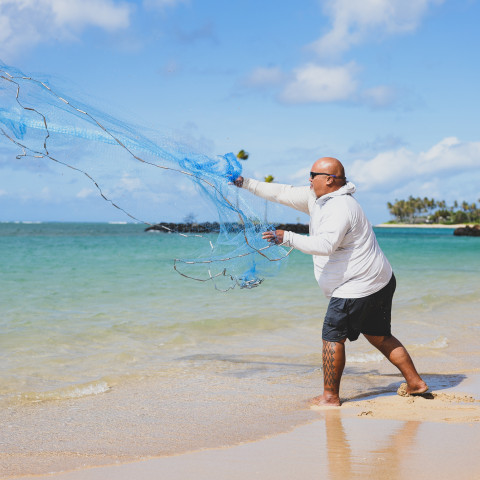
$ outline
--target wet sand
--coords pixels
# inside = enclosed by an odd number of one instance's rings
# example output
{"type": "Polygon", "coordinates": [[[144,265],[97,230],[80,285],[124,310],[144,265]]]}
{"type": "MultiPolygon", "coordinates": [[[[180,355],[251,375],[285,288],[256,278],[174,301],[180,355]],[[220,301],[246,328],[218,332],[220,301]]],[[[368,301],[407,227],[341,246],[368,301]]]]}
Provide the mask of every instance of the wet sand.
{"type": "MultiPolygon", "coordinates": [[[[28,478],[62,480],[117,480],[166,478],[170,480],[190,479],[229,480],[258,478],[264,480],[301,478],[306,479],[377,479],[384,478],[447,479],[468,480],[480,477],[480,458],[477,453],[480,440],[480,374],[471,374],[456,387],[432,389],[426,397],[401,397],[391,393],[345,401],[341,408],[310,408],[311,422],[254,442],[248,442],[228,448],[206,449],[201,451],[97,468],[88,468],[60,474],[17,478],[28,478]]],[[[68,456],[65,451],[64,466],[68,469],[68,456]]],[[[109,463],[109,457],[104,457],[104,464],[109,463]]],[[[115,462],[123,462],[118,457],[115,462]]]]}

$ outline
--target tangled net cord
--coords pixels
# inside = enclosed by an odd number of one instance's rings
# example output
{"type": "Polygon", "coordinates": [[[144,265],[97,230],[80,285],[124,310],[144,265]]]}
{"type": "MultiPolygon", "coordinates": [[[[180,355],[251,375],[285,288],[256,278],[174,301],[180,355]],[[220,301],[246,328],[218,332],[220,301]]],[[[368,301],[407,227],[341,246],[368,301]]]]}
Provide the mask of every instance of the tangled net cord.
{"type": "MultiPolygon", "coordinates": [[[[42,118],[45,131],[45,136],[43,142],[44,153],[32,149],[7,134],[4,129],[0,127],[1,133],[10,141],[22,149],[23,153],[16,156],[17,160],[23,157],[42,158],[47,158],[55,162],[85,175],[94,185],[103,199],[132,219],[146,225],[159,227],[171,233],[175,233],[184,237],[205,237],[199,234],[189,235],[173,230],[165,225],[155,224],[139,219],[107,197],[95,179],[86,171],[53,157],[48,151],[47,142],[50,135],[46,117],[40,112],[34,108],[23,105],[19,99],[21,87],[17,80],[33,82],[47,90],[62,102],[79,113],[89,118],[133,158],[142,163],[165,170],[172,171],[195,178],[214,190],[238,215],[244,239],[251,251],[226,258],[196,261],[188,261],[180,259],[174,259],[174,270],[183,277],[202,282],[212,281],[216,289],[224,292],[233,289],[237,284],[242,288],[254,288],[262,283],[263,279],[257,278],[240,282],[237,278],[227,273],[227,268],[213,276],[209,268],[208,270],[209,278],[197,278],[181,272],[177,267],[178,262],[191,265],[196,264],[208,264],[216,262],[224,262],[257,253],[269,261],[274,262],[282,260],[290,254],[293,248],[289,249],[282,258],[270,258],[263,252],[273,246],[267,245],[261,248],[257,248],[250,243],[247,236],[245,222],[238,208],[231,203],[216,186],[207,180],[187,171],[154,163],[141,158],[128,148],[125,144],[89,113],[76,107],[70,102],[59,95],[43,82],[34,78],[25,76],[14,76],[0,68],[0,78],[17,86],[15,100],[22,109],[34,112],[42,118]],[[219,289],[214,279],[221,276],[229,277],[234,284],[226,289],[219,289]]],[[[213,248],[211,241],[209,245],[213,248]]]]}

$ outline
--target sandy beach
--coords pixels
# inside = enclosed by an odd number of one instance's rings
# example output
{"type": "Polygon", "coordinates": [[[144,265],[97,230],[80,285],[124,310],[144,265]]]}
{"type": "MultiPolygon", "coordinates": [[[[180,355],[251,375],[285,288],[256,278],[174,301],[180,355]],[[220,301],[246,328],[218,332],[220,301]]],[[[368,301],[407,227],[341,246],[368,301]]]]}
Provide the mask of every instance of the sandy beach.
{"type": "Polygon", "coordinates": [[[476,224],[455,224],[451,225],[439,224],[398,224],[382,223],[375,225],[375,227],[384,228],[426,228],[430,229],[433,228],[450,229],[454,229],[462,227],[466,227],[467,226],[472,227],[476,224]]]}
{"type": "MultiPolygon", "coordinates": [[[[266,480],[299,478],[308,479],[375,479],[388,478],[443,479],[452,478],[468,480],[480,477],[480,459],[477,454],[480,440],[480,374],[469,376],[453,387],[442,388],[442,380],[438,376],[436,387],[426,397],[401,397],[393,393],[346,401],[341,408],[309,408],[314,414],[309,423],[295,427],[284,433],[226,448],[210,449],[123,464],[118,457],[115,464],[98,468],[81,468],[74,471],[37,476],[4,476],[3,478],[29,478],[58,480],[155,479],[184,480],[190,478],[216,480],[231,479],[235,480],[257,478],[266,480]]],[[[57,454],[57,470],[68,468],[72,455],[67,444],[63,455],[57,454]]],[[[103,459],[103,464],[114,463],[106,455],[103,459]]],[[[54,455],[45,451],[42,456],[54,455]]],[[[21,462],[21,456],[17,455],[16,461],[21,462]]],[[[13,460],[14,454],[6,460],[13,460]]]]}

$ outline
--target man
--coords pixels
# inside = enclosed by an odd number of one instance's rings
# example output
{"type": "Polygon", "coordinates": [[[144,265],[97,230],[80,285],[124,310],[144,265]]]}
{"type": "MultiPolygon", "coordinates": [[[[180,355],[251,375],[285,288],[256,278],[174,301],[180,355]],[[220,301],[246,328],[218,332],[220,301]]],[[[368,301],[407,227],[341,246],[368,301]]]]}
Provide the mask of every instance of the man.
{"type": "Polygon", "coordinates": [[[352,195],[356,189],[354,185],[346,180],[344,168],[339,160],[325,156],[315,162],[310,173],[310,187],[297,187],[261,182],[251,179],[237,178],[234,183],[265,199],[283,204],[310,214],[310,235],[306,236],[282,230],[264,232],[262,236],[266,241],[293,247],[313,257],[315,276],[324,293],[330,300],[324,321],[322,334],[323,344],[322,354],[324,381],[324,393],[312,400],[312,404],[340,406],[339,390],[345,362],[345,340],[355,341],[361,332],[368,341],[386,356],[390,362],[398,368],[407,382],[404,394],[412,395],[424,393],[429,389],[417,372],[410,356],[405,348],[391,333],[391,306],[396,284],[391,266],[379,246],[372,228],[363,211],[352,195]]]}

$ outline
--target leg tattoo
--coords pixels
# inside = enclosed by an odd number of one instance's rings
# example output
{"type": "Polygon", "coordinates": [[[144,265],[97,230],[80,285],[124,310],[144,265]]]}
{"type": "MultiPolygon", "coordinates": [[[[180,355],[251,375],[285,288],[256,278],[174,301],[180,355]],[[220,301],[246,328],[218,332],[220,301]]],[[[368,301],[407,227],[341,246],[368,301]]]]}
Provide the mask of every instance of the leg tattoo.
{"type": "Polygon", "coordinates": [[[339,395],[340,383],[341,378],[345,364],[345,339],[338,342],[330,342],[323,339],[322,357],[323,365],[324,387],[324,391],[321,396],[313,398],[311,403],[315,405],[321,405],[340,406],[340,399],[339,395]]]}
{"type": "Polygon", "coordinates": [[[334,342],[323,341],[322,359],[323,363],[324,385],[325,390],[332,391],[336,390],[337,379],[334,362],[335,358],[335,351],[336,343],[334,342]]]}

